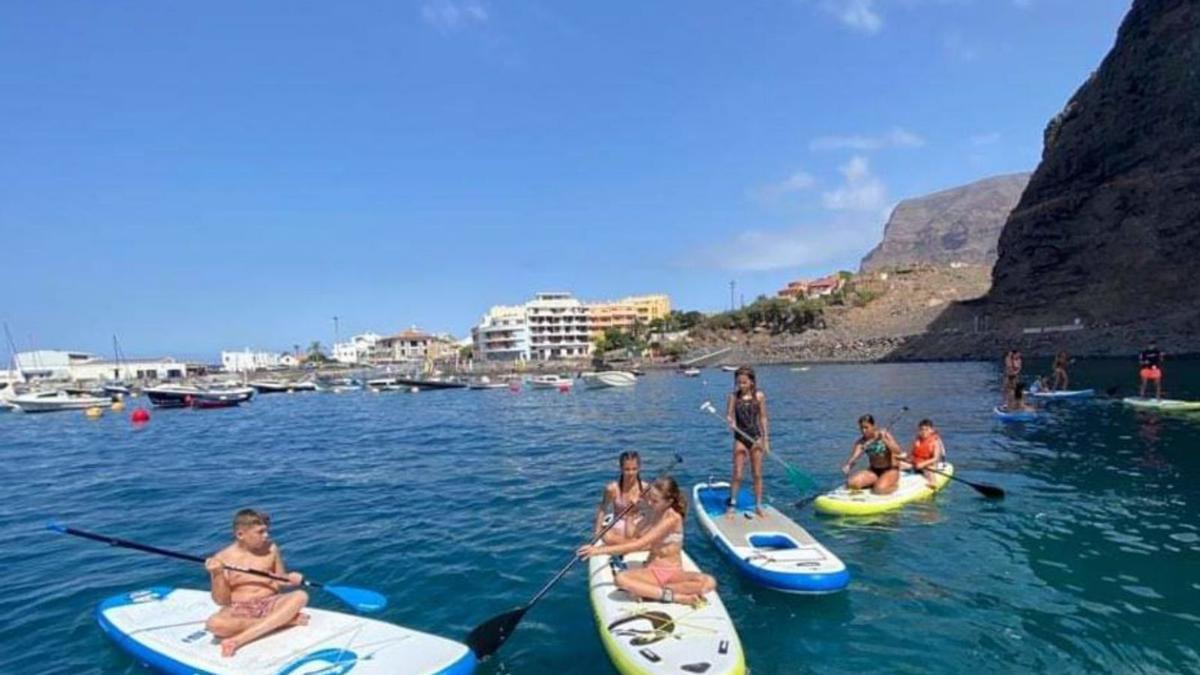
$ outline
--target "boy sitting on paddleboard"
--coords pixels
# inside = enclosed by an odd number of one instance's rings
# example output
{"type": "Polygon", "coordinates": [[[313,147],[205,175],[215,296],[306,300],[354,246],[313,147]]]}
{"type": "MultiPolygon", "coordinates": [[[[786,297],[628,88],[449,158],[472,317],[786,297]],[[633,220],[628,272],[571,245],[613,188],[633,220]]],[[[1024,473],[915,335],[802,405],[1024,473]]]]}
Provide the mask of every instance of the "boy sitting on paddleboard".
{"type": "Polygon", "coordinates": [[[926,468],[942,463],[944,456],[944,447],[938,433],[930,419],[924,419],[919,422],[916,436],[911,451],[905,460],[912,470],[923,474],[929,487],[936,488],[935,474],[926,468]]]}
{"type": "Polygon", "coordinates": [[[233,522],[234,542],[204,562],[211,579],[211,597],[222,608],[206,622],[206,629],[221,640],[221,656],[232,657],[239,648],[282,627],[307,624],[309,617],[300,611],[307,605],[308,595],[302,590],[281,591],[285,584],[226,569],[226,565],[255,569],[288,578],[292,585],[299,585],[303,579],[301,573],[286,573],[279,549],[270,539],[268,529],[270,521],[268,515],[251,509],[242,509],[236,513],[233,522]]]}

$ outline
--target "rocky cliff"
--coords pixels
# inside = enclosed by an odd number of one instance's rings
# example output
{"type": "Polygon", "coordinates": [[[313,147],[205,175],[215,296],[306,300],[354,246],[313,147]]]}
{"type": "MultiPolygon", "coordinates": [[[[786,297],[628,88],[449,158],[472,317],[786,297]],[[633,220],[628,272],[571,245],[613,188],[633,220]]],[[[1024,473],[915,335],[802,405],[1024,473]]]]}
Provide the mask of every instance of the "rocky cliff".
{"type": "Polygon", "coordinates": [[[990,266],[996,261],[998,239],[1005,222],[1029,180],[1030,174],[1020,173],[989,178],[926,196],[902,201],[895,208],[885,226],[883,240],[862,260],[861,271],[868,272],[887,267],[927,264],[944,265],[954,262],[990,266]]]}
{"type": "Polygon", "coordinates": [[[1197,274],[1200,257],[1200,3],[1196,0],[1135,0],[1119,30],[1116,43],[1099,67],[1047,126],[1042,160],[1002,231],[990,294],[980,309],[1006,323],[1030,325],[1068,323],[1079,317],[1087,324],[1103,325],[1153,320],[1157,329],[1168,329],[1171,322],[1192,323],[1200,306],[1197,274]]]}

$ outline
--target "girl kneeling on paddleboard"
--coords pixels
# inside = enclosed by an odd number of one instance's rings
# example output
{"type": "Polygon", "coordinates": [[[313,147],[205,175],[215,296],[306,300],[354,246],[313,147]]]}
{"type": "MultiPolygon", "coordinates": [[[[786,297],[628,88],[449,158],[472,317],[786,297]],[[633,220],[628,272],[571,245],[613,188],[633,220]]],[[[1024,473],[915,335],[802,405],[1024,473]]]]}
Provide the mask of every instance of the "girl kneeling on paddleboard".
{"type": "Polygon", "coordinates": [[[900,459],[903,455],[901,448],[887,429],[877,429],[874,418],[869,414],[865,414],[858,419],[861,436],[854,445],[850,456],[842,468],[844,474],[848,476],[846,485],[851,489],[871,489],[874,494],[889,494],[897,489],[900,476],[900,459]],[[850,473],[854,465],[864,453],[868,459],[868,468],[851,475],[850,473]]]}
{"type": "Polygon", "coordinates": [[[640,500],[646,487],[640,477],[641,460],[637,451],[625,451],[620,454],[619,459],[620,473],[617,480],[606,484],[596,512],[593,537],[594,542],[603,528],[611,506],[612,518],[621,518],[603,537],[604,544],[619,544],[634,538],[637,525],[641,518],[639,508],[628,509],[640,500]]]}
{"type": "Polygon", "coordinates": [[[673,477],[663,476],[654,481],[646,492],[645,499],[650,512],[639,526],[636,539],[615,545],[583,546],[576,553],[582,558],[600,555],[616,556],[639,551],[649,551],[645,565],[617,572],[615,578],[616,586],[639,598],[697,606],[704,603],[703,595],[716,589],[716,579],[703,573],[685,571],[682,566],[683,531],[687,507],[686,500],[673,477]]]}

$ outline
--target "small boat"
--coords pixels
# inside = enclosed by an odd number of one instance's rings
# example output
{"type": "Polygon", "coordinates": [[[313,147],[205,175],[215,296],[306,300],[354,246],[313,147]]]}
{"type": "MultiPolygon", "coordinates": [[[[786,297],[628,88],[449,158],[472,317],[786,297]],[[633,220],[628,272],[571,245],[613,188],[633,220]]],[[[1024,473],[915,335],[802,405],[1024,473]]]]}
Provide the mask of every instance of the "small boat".
{"type": "Polygon", "coordinates": [[[222,657],[220,643],[205,628],[206,619],[219,609],[208,591],[160,586],[115,595],[101,602],[94,613],[101,630],[121,649],[142,664],[164,673],[209,673],[215,675],[272,675],[310,673],[352,673],[365,675],[399,673],[434,673],[450,675],[468,675],[475,670],[476,660],[472,652],[462,643],[377,620],[313,607],[303,610],[311,618],[306,626],[280,629],[242,648],[232,657],[222,657]]]}
{"type": "Polygon", "coordinates": [[[509,383],[502,381],[493,381],[487,376],[481,376],[480,378],[468,384],[468,389],[475,390],[509,389],[509,383]]]}
{"type": "Polygon", "coordinates": [[[770,505],[763,504],[764,515],[758,516],[753,514],[754,498],[750,491],[741,489],[733,519],[726,516],[730,487],[728,482],[698,483],[693,490],[693,502],[698,519],[720,553],[747,579],[770,589],[791,593],[822,594],[844,590],[849,583],[850,575],[844,563],[798,524],[770,505]]]}
{"type": "Polygon", "coordinates": [[[169,383],[147,388],[143,390],[154,407],[165,408],[190,407],[191,403],[190,397],[199,392],[199,388],[195,386],[175,383],[169,383]]]}
{"type": "Polygon", "coordinates": [[[309,380],[297,381],[275,380],[255,380],[247,384],[261,394],[278,393],[290,393],[306,391],[316,391],[317,387],[316,383],[309,380]]]}
{"type": "Polygon", "coordinates": [[[14,397],[10,402],[17,408],[26,413],[35,413],[85,409],[95,407],[103,408],[112,406],[113,400],[109,397],[101,397],[85,395],[73,395],[64,390],[53,390],[26,394],[14,397]]]}
{"type": "Polygon", "coordinates": [[[111,381],[109,382],[105,382],[102,386],[103,391],[109,395],[118,395],[127,396],[132,393],[132,389],[129,385],[122,381],[111,381]]]}
{"type": "Polygon", "coordinates": [[[75,396],[89,396],[99,398],[109,396],[104,387],[100,386],[79,385],[77,384],[60,387],[60,390],[65,392],[70,395],[75,396]]]}
{"type": "Polygon", "coordinates": [[[720,367],[722,371],[727,372],[735,372],[738,370],[738,366],[734,365],[722,365],[720,367]]]}
{"type": "Polygon", "coordinates": [[[368,379],[365,384],[368,390],[377,393],[381,392],[402,391],[407,390],[407,387],[400,385],[396,379],[392,377],[383,377],[368,379]]]}
{"type": "Polygon", "coordinates": [[[632,372],[625,371],[609,370],[611,371],[589,372],[585,372],[581,376],[586,386],[590,389],[625,387],[633,386],[636,382],[636,377],[632,372]]]}
{"type": "Polygon", "coordinates": [[[811,368],[808,366],[799,366],[795,367],[791,367],[790,370],[794,372],[804,372],[809,370],[811,368]]]}
{"type": "Polygon", "coordinates": [[[701,370],[692,366],[691,368],[687,368],[680,371],[681,374],[688,377],[697,377],[701,375],[701,370]]]}
{"type": "Polygon", "coordinates": [[[434,379],[406,378],[395,378],[395,382],[405,389],[410,391],[414,389],[422,391],[427,390],[454,389],[464,389],[468,387],[467,383],[448,380],[434,379]]]}
{"type": "Polygon", "coordinates": [[[531,387],[535,389],[570,389],[573,385],[573,381],[569,378],[554,374],[534,376],[530,382],[531,387]]]}
{"type": "Polygon", "coordinates": [[[251,399],[257,390],[250,387],[222,386],[204,387],[186,384],[165,384],[143,390],[154,407],[165,408],[199,407],[197,408],[226,407],[234,406],[251,399]]]}

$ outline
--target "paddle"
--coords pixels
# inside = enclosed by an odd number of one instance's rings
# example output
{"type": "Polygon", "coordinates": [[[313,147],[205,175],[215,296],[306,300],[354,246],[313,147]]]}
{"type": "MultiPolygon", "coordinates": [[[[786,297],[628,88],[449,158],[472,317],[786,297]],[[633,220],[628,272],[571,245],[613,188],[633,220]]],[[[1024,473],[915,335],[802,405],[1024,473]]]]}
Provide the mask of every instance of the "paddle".
{"type": "MultiPolygon", "coordinates": [[[[810,477],[787,462],[775,453],[768,452],[767,455],[773,458],[784,467],[787,476],[799,492],[805,492],[816,487],[816,482],[810,477]]],[[[721,420],[751,446],[757,441],[735,425],[729,425],[727,421],[721,417],[710,401],[704,401],[699,409],[706,412],[721,420]]]]}
{"type": "MultiPolygon", "coordinates": [[[[889,430],[903,415],[909,411],[909,407],[904,405],[893,415],[883,427],[889,430]]],[[[794,503],[794,507],[798,509],[803,508],[815,501],[823,492],[817,492],[801,499],[794,503]]],[[[844,484],[846,480],[842,480],[825,492],[831,491],[836,489],[844,484]]]]}
{"type": "MultiPolygon", "coordinates": [[[[482,660],[492,655],[507,641],[527,612],[581,559],[573,554],[570,561],[524,605],[515,609],[495,616],[475,627],[466,638],[465,643],[475,654],[478,660],[482,660]]],[[[595,544],[640,502],[636,501],[628,506],[595,536],[589,539],[589,543],[595,544]]],[[[667,469],[661,473],[666,474],[672,468],[684,460],[679,454],[675,454],[667,469]]]]}
{"type": "MultiPolygon", "coordinates": [[[[205,563],[205,558],[80,530],[57,523],[49,523],[46,528],[53,532],[75,536],[115,546],[201,564],[205,563]]],[[[356,610],[363,612],[373,612],[383,609],[387,604],[387,599],[382,595],[372,590],[346,586],[328,585],[305,579],[300,584],[305,587],[325,590],[356,610]]],[[[290,581],[286,578],[258,570],[225,564],[225,569],[285,582],[290,581]]]]}
{"type": "Polygon", "coordinates": [[[967,484],[984,496],[993,499],[1003,499],[1005,496],[1005,491],[999,487],[984,483],[976,483],[930,467],[925,468],[934,473],[939,474],[953,480],[961,481],[967,484]]]}

